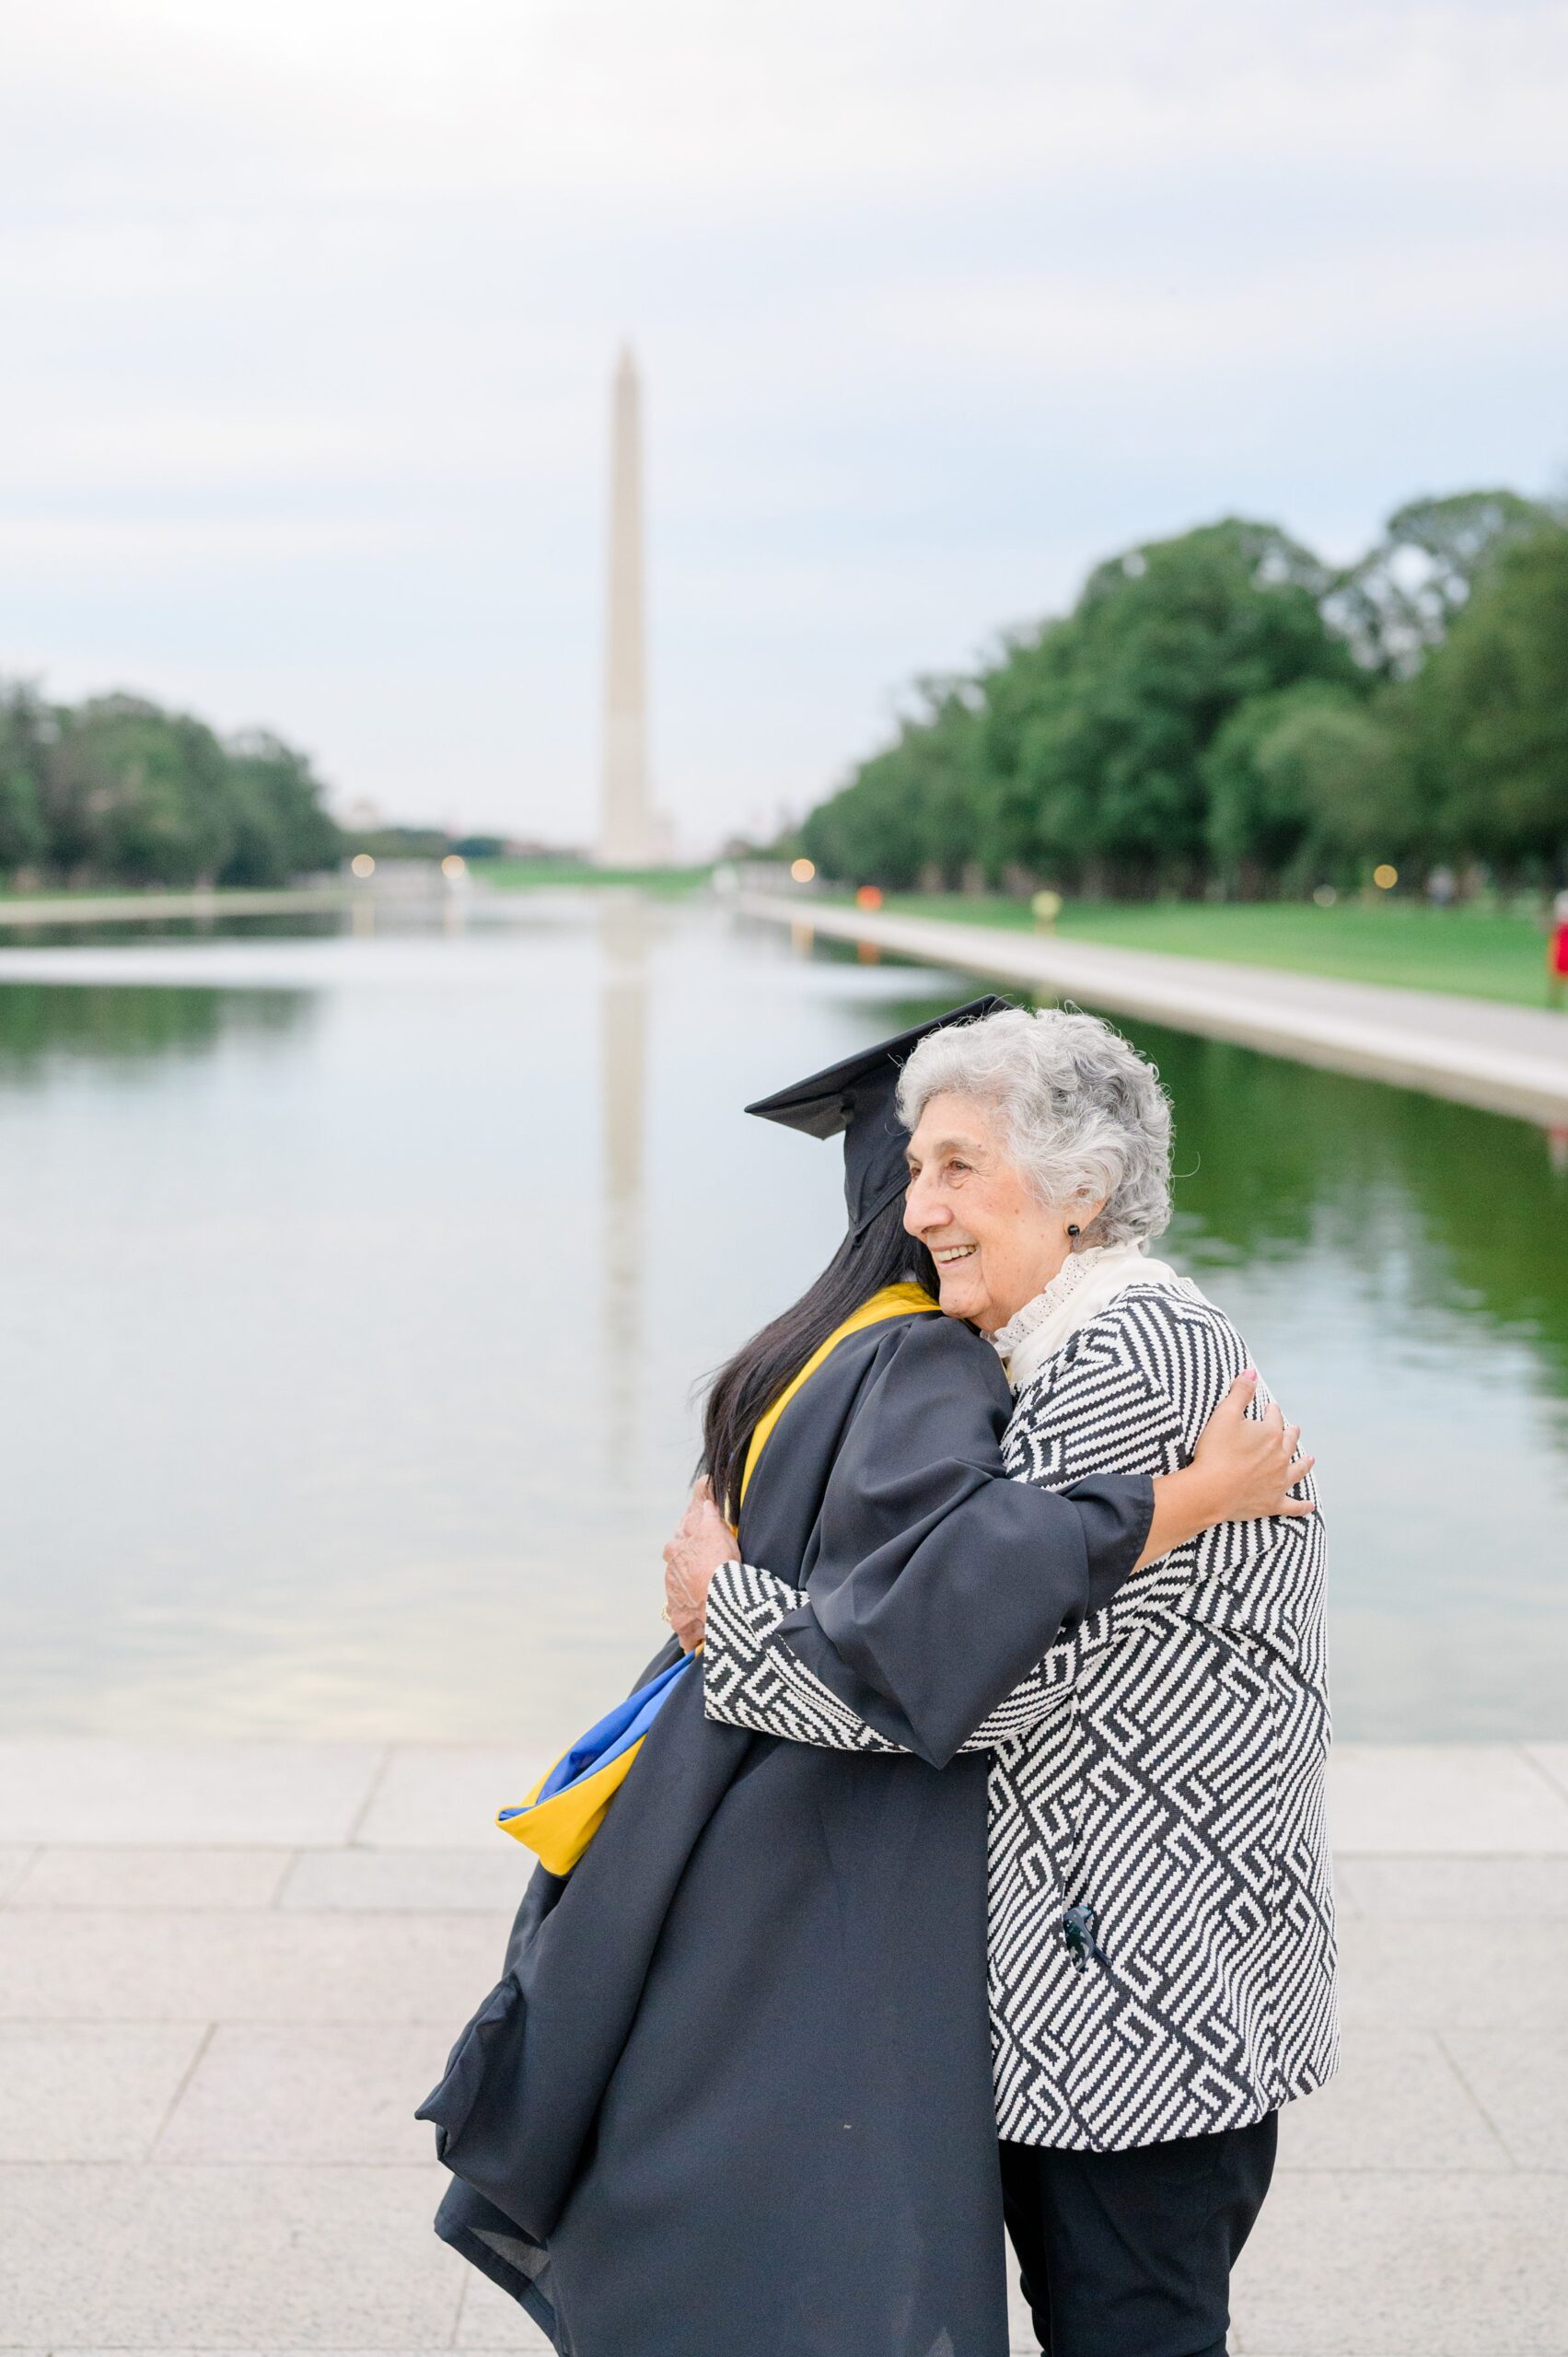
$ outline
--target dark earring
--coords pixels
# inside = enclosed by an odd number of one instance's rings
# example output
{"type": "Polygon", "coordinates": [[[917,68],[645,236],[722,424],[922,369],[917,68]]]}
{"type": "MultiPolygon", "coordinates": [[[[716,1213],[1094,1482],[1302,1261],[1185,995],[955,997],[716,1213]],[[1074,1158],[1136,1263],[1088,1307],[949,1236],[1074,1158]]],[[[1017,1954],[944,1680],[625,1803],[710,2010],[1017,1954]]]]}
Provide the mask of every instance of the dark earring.
{"type": "Polygon", "coordinates": [[[1066,1229],[1067,1237],[1071,1239],[1075,1239],[1081,1233],[1080,1226],[1074,1224],[1069,1224],[1066,1229]]]}

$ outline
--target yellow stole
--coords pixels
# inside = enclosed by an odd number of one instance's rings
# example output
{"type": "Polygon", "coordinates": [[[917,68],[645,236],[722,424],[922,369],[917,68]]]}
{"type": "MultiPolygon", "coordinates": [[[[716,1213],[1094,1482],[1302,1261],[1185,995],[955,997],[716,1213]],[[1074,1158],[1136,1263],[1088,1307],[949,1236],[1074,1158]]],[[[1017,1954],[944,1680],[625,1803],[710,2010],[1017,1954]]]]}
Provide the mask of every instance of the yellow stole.
{"type": "MultiPolygon", "coordinates": [[[[626,1741],[641,1721],[644,1730],[664,1700],[663,1689],[673,1682],[667,1672],[656,1684],[661,1690],[644,1689],[648,1701],[640,1714],[635,1695],[602,1724],[610,1754],[598,1766],[587,1760],[573,1779],[542,1801],[539,1796],[563,1764],[559,1759],[535,1784],[521,1805],[501,1811],[495,1820],[500,1829],[535,1852],[552,1874],[566,1875],[584,1854],[645,1739],[645,1731],[626,1741]]],[[[758,1422],[749,1446],[741,1483],[742,1502],[762,1452],[789,1403],[842,1341],[854,1333],[893,1318],[937,1309],[937,1305],[918,1283],[904,1283],[881,1289],[841,1324],[814,1353],[758,1422]]],[[[582,1740],[585,1751],[598,1733],[597,1728],[582,1740]]]]}
{"type": "Polygon", "coordinates": [[[762,1451],[779,1420],[793,1399],[843,1340],[861,1330],[897,1317],[937,1309],[938,1306],[919,1283],[906,1283],[882,1288],[831,1332],[760,1419],[751,1437],[743,1471],[740,1492],[741,1504],[762,1451]]]}

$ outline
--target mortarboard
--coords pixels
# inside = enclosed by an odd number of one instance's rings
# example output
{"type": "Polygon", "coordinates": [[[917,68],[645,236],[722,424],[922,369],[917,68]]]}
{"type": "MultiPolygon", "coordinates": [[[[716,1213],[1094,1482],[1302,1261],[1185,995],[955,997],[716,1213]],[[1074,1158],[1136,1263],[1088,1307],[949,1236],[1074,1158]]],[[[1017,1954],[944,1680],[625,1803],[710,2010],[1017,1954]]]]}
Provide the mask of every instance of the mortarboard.
{"type": "Polygon", "coordinates": [[[846,1201],[851,1232],[856,1234],[906,1188],[908,1132],[898,1118],[895,1100],[901,1067],[920,1041],[937,1029],[978,1020],[1008,1008],[1009,1001],[987,994],[880,1042],[746,1107],[745,1111],[824,1140],[843,1132],[846,1201]]]}

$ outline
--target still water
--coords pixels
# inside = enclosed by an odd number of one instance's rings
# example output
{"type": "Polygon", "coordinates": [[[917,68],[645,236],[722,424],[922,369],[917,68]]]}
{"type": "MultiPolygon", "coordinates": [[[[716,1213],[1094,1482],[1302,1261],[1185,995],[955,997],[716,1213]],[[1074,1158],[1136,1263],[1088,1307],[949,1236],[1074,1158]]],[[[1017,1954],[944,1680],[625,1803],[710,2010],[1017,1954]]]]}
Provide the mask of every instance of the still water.
{"type": "MultiPolygon", "coordinates": [[[[795,952],[782,934],[708,908],[608,893],[520,895],[497,921],[455,932],[161,939],[0,950],[0,1355],[6,1395],[0,1560],[0,1719],[10,1731],[516,1739],[531,1749],[576,1732],[659,1642],[660,1546],[682,1503],[696,1446],[692,1384],[816,1272],[840,1233],[838,1150],[741,1117],[743,1101],[975,992],[961,976],[795,952]]],[[[1568,1176],[1544,1133],[1527,1125],[1143,1026],[1177,1103],[1179,1213],[1167,1248],[1233,1316],[1318,1455],[1331,1542],[1334,1689],[1342,1734],[1396,1738],[1568,1735],[1568,1176]]]]}

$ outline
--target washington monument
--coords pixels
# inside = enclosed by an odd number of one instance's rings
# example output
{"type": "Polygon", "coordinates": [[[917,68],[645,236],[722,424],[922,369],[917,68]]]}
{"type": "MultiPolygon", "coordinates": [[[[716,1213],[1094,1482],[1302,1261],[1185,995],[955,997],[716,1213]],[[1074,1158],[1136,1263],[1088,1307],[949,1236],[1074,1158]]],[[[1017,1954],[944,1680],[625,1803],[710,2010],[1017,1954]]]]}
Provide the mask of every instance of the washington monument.
{"type": "Polygon", "coordinates": [[[621,351],[613,379],[610,521],[599,861],[605,866],[639,867],[661,864],[668,858],[668,830],[649,802],[646,726],[640,383],[629,346],[621,351]]]}

